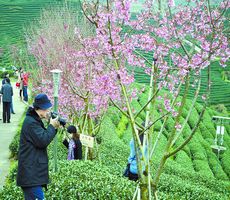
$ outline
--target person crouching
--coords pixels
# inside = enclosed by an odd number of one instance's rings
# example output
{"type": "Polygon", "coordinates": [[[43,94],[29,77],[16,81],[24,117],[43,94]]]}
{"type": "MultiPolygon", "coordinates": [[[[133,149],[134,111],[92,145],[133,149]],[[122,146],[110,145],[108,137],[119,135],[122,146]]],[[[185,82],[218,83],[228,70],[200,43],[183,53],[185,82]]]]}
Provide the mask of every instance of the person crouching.
{"type": "Polygon", "coordinates": [[[64,140],[63,143],[68,149],[68,154],[67,159],[70,160],[81,160],[82,158],[82,144],[79,138],[80,138],[80,136],[77,132],[77,130],[75,126],[71,125],[67,128],[67,132],[70,134],[64,136],[64,140]]]}

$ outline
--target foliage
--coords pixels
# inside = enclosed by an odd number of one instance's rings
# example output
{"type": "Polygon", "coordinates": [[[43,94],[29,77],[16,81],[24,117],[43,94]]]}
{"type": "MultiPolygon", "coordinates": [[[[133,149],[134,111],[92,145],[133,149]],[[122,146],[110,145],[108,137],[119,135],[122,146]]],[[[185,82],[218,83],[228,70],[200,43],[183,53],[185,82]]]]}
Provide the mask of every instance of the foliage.
{"type": "Polygon", "coordinates": [[[190,127],[191,130],[195,125],[197,121],[199,116],[197,112],[197,110],[194,110],[193,108],[193,110],[190,117],[189,116],[188,123],[190,127]]]}
{"type": "Polygon", "coordinates": [[[220,113],[225,116],[228,116],[228,112],[227,109],[224,104],[218,104],[210,107],[215,110],[219,113],[220,113]]]}
{"type": "Polygon", "coordinates": [[[25,111],[22,116],[20,121],[19,122],[18,127],[16,131],[16,133],[14,137],[9,146],[10,154],[10,158],[12,158],[17,159],[18,153],[19,144],[21,129],[23,122],[25,117],[26,111],[25,111]]]}
{"type": "MultiPolygon", "coordinates": [[[[127,163],[127,159],[129,154],[129,142],[131,138],[131,125],[128,126],[124,133],[123,138],[119,138],[115,131],[116,126],[113,119],[114,115],[109,112],[105,116],[99,134],[102,138],[102,142],[99,147],[100,151],[100,156],[95,159],[94,162],[86,161],[82,161],[70,162],[66,161],[67,150],[62,143],[62,135],[59,133],[58,142],[58,161],[59,159],[58,167],[60,171],[56,174],[52,174],[53,160],[53,151],[52,144],[48,148],[50,163],[51,181],[48,192],[45,193],[48,199],[52,197],[66,199],[64,198],[73,199],[78,195],[84,199],[95,199],[93,198],[103,199],[130,199],[134,190],[135,184],[121,177],[123,171],[127,163]]],[[[229,192],[227,189],[230,183],[221,181],[226,179],[226,175],[229,175],[229,151],[224,153],[221,158],[221,162],[216,171],[217,164],[215,160],[216,156],[211,150],[209,142],[203,139],[200,131],[195,134],[192,141],[185,147],[189,150],[179,152],[175,157],[175,160],[168,160],[162,178],[159,183],[159,199],[218,199],[223,200],[227,199],[229,192]],[[215,178],[213,173],[220,173],[220,176],[216,175],[218,179],[215,178]],[[223,176],[223,170],[227,174],[223,176]],[[194,156],[194,161],[191,156],[194,156]],[[210,161],[206,158],[210,158],[210,161]],[[208,163],[213,162],[213,164],[208,163]]],[[[9,175],[6,186],[0,195],[0,199],[22,199],[21,189],[15,186],[16,165],[14,165],[9,175]]],[[[165,147],[166,139],[163,135],[160,140],[159,147],[156,153],[156,159],[153,160],[153,167],[159,160],[159,156],[165,147]]],[[[111,107],[111,110],[116,109],[111,107]]]]}
{"type": "Polygon", "coordinates": [[[230,150],[229,147],[223,155],[221,159],[221,161],[222,167],[224,171],[228,176],[229,180],[230,178],[230,156],[229,158],[230,152],[230,150]]]}
{"type": "Polygon", "coordinates": [[[126,145],[118,136],[114,130],[116,130],[115,126],[112,122],[110,118],[105,117],[105,118],[102,124],[101,131],[100,133],[103,139],[103,141],[100,146],[100,158],[98,158],[100,163],[106,166],[112,170],[109,171],[113,174],[117,174],[118,175],[122,174],[122,173],[124,169],[127,164],[127,160],[129,153],[129,149],[126,142],[126,145]]]}
{"type": "Polygon", "coordinates": [[[169,132],[173,130],[174,129],[174,125],[175,123],[172,117],[169,117],[166,122],[166,128],[169,132]]]}
{"type": "Polygon", "coordinates": [[[193,164],[195,169],[195,171],[199,172],[201,174],[206,174],[204,175],[208,176],[212,177],[213,175],[212,171],[210,170],[208,162],[203,160],[193,160],[193,164]]]}
{"type": "Polygon", "coordinates": [[[199,185],[189,182],[185,179],[181,179],[170,174],[170,175],[163,174],[162,176],[162,180],[159,184],[159,191],[165,191],[163,192],[168,194],[170,198],[168,199],[187,199],[191,200],[196,199],[202,199],[204,200],[209,199],[218,200],[222,199],[223,200],[227,200],[227,195],[224,195],[220,193],[215,192],[215,189],[213,190],[208,189],[206,186],[199,185]]]}
{"type": "Polygon", "coordinates": [[[108,109],[106,114],[112,121],[114,125],[115,123],[115,126],[117,126],[119,122],[122,115],[116,107],[109,107],[109,109],[108,109]]]}
{"type": "Polygon", "coordinates": [[[132,128],[130,124],[128,124],[128,126],[124,133],[122,139],[121,137],[122,141],[126,144],[129,144],[133,136],[132,135],[132,128]]]}
{"type": "Polygon", "coordinates": [[[9,170],[9,173],[6,178],[5,186],[6,186],[7,188],[8,184],[10,184],[16,180],[17,171],[18,163],[17,161],[13,160],[11,163],[9,170]]]}
{"type": "Polygon", "coordinates": [[[9,74],[10,77],[14,77],[14,71],[12,70],[9,70],[5,71],[0,71],[0,78],[4,78],[5,74],[9,74]]]}
{"type": "MultiPolygon", "coordinates": [[[[194,134],[209,99],[210,93],[211,80],[206,81],[207,90],[199,92],[201,76],[201,71],[208,68],[207,73],[209,78],[211,65],[217,58],[220,65],[225,66],[230,55],[227,37],[222,29],[226,20],[223,12],[229,8],[229,3],[223,2],[218,6],[211,7],[210,1],[191,1],[196,6],[175,6],[174,1],[168,1],[162,9],[160,1],[155,5],[151,0],[143,4],[143,9],[132,19],[130,10],[132,1],[125,1],[115,0],[104,4],[85,2],[81,4],[85,19],[79,14],[76,19],[70,10],[59,10],[55,12],[44,12],[40,26],[27,35],[29,51],[36,57],[39,67],[36,75],[35,90],[42,90],[51,95],[52,88],[50,70],[57,66],[63,71],[60,106],[63,112],[70,113],[71,117],[76,117],[82,124],[83,131],[87,120],[88,134],[92,134],[93,119],[97,122],[107,109],[111,100],[118,104],[123,111],[127,113],[130,119],[135,147],[143,151],[143,147],[140,144],[135,122],[136,107],[140,106],[139,102],[131,99],[136,97],[138,88],[131,89],[130,85],[134,80],[134,72],[126,69],[127,65],[134,67],[142,68],[146,74],[151,74],[151,80],[148,99],[154,94],[152,103],[156,104],[156,98],[161,100],[158,108],[160,112],[169,116],[166,126],[167,130],[163,130],[167,144],[160,156],[160,163],[152,182],[155,194],[165,163],[175,152],[173,147],[178,147],[181,151],[184,138],[180,137],[184,127],[183,123],[186,111],[182,112],[189,88],[195,87],[195,101],[199,93],[199,98],[204,100],[204,106],[199,115],[195,109],[189,122],[190,128],[195,130],[190,134],[194,134]],[[149,62],[141,52],[148,52],[152,54],[153,61],[149,62]],[[160,90],[168,91],[163,95],[154,92],[160,90]],[[177,98],[179,92],[184,92],[183,98],[177,98]],[[190,75],[194,75],[191,83],[190,75]],[[184,90],[181,91],[181,85],[184,90]]],[[[190,154],[195,163],[195,170],[204,172],[210,167],[203,164],[207,158],[204,150],[199,144],[198,148],[194,145],[202,138],[199,134],[190,144],[190,154]]],[[[148,190],[146,174],[141,170],[144,165],[148,172],[151,166],[147,164],[149,158],[141,160],[140,155],[136,153],[142,196],[146,200],[148,193],[142,192],[148,190]]],[[[113,161],[123,160],[120,155],[123,155],[121,149],[122,141],[118,141],[113,145],[117,151],[109,154],[113,159],[108,159],[108,152],[104,149],[101,154],[106,159],[106,165],[110,162],[116,163],[118,170],[122,166],[113,161]]],[[[150,121],[155,118],[153,110],[149,110],[149,105],[145,112],[141,113],[140,118],[148,123],[150,113],[150,121]]],[[[210,115],[205,112],[205,126],[212,133],[213,127],[210,123],[210,115]]],[[[111,133],[109,140],[117,140],[116,134],[111,133]]],[[[106,149],[111,146],[111,142],[104,142],[106,149]]],[[[217,176],[216,171],[212,168],[213,175],[217,176]]],[[[152,136],[152,129],[147,135],[152,136]]],[[[209,159],[212,167],[213,160],[209,159]]],[[[148,148],[152,146],[147,143],[148,148]]]]}
{"type": "Polygon", "coordinates": [[[180,152],[176,154],[176,156],[175,161],[181,164],[182,167],[183,165],[183,168],[186,168],[191,171],[194,171],[193,164],[192,160],[190,158],[185,151],[180,151],[180,152]]]}
{"type": "Polygon", "coordinates": [[[221,194],[225,194],[227,198],[229,195],[229,189],[228,191],[229,186],[230,186],[228,181],[222,181],[215,178],[204,173],[200,173],[188,170],[189,169],[183,168],[183,166],[178,164],[173,161],[169,160],[169,161],[166,166],[165,173],[169,175],[173,175],[178,176],[176,177],[183,180],[187,180],[191,183],[198,186],[203,186],[208,188],[212,191],[214,191],[221,194]]]}
{"type": "Polygon", "coordinates": [[[221,166],[220,162],[217,155],[217,157],[216,157],[213,152],[207,152],[208,157],[208,161],[210,168],[212,171],[214,175],[217,179],[226,180],[228,181],[229,179],[227,175],[225,173],[221,166]]]}
{"type": "Polygon", "coordinates": [[[222,79],[225,81],[229,81],[230,83],[230,71],[224,71],[220,74],[222,74],[222,79]]]}
{"type": "MultiPolygon", "coordinates": [[[[79,199],[115,199],[130,199],[135,189],[135,183],[123,178],[116,175],[112,175],[107,167],[100,165],[97,163],[89,161],[81,162],[83,161],[64,161],[58,163],[59,167],[58,173],[51,173],[51,184],[49,184],[49,189],[45,193],[46,199],[74,199],[72,200],[79,199]]],[[[20,188],[15,186],[15,181],[10,184],[6,186],[2,192],[0,192],[0,199],[10,200],[11,199],[21,199],[22,195],[20,188]]]]}
{"type": "Polygon", "coordinates": [[[117,133],[119,138],[122,138],[123,135],[125,130],[127,129],[128,122],[129,122],[128,118],[124,115],[122,115],[121,119],[116,129],[116,133],[117,133]]]}
{"type": "Polygon", "coordinates": [[[9,148],[11,155],[10,153],[10,158],[18,159],[17,158],[19,145],[20,135],[21,128],[18,128],[17,132],[14,137],[9,146],[9,148]]]}
{"type": "MultiPolygon", "coordinates": [[[[146,181],[150,179],[149,174],[143,173],[143,166],[147,172],[151,166],[147,164],[150,158],[140,160],[140,155],[136,153],[141,192],[141,198],[148,199],[149,192],[143,192],[152,188],[146,184],[153,184],[155,196],[158,183],[167,159],[181,149],[194,135],[210,97],[211,79],[207,80],[207,90],[199,94],[200,89],[201,73],[204,69],[208,69],[207,73],[209,78],[211,65],[219,57],[218,63],[225,67],[230,54],[226,33],[222,31],[226,19],[223,14],[230,5],[224,1],[215,7],[211,7],[210,1],[193,1],[193,5],[188,6],[182,5],[175,6],[174,1],[168,1],[162,8],[159,0],[158,5],[150,1],[146,1],[142,10],[136,14],[134,19],[131,15],[131,6],[133,1],[126,1],[114,0],[106,3],[83,1],[81,5],[84,16],[80,13],[74,12],[67,7],[61,10],[44,12],[41,19],[40,27],[33,29],[31,34],[27,34],[28,48],[30,53],[34,55],[40,68],[38,75],[39,79],[35,85],[35,90],[41,90],[50,95],[52,87],[51,76],[48,72],[58,66],[63,73],[62,82],[64,83],[60,89],[61,98],[60,105],[62,112],[69,111],[74,117],[79,119],[78,124],[82,124],[80,130],[84,130],[86,123],[88,128],[87,133],[93,135],[91,125],[95,119],[95,125],[107,109],[110,101],[128,115],[132,128],[135,149],[139,148],[143,153],[145,145],[150,146],[145,138],[152,136],[153,128],[148,130],[144,137],[148,144],[140,145],[136,123],[136,112],[143,109],[135,99],[140,88],[131,88],[135,77],[131,67],[142,68],[146,74],[151,74],[151,79],[146,110],[141,112],[138,117],[145,121],[145,127],[156,117],[150,107],[154,109],[156,105],[156,98],[162,101],[157,106],[163,115],[170,115],[171,121],[165,125],[170,131],[166,131],[168,141],[165,149],[161,156],[160,164],[151,183],[146,181]],[[195,102],[198,96],[205,101],[200,116],[194,109],[190,118],[191,137],[184,142],[180,136],[184,127],[183,109],[190,87],[195,89],[195,102]],[[152,60],[150,63],[145,57],[145,52],[152,53],[152,60]],[[164,90],[168,91],[163,95],[157,93],[164,90]],[[184,93],[182,98],[177,98],[180,92],[184,93]],[[171,152],[173,146],[178,148],[171,152]],[[181,92],[181,86],[185,90],[181,92]],[[70,107],[66,106],[67,101],[70,107]],[[128,65],[131,70],[127,70],[128,65]]],[[[193,158],[204,160],[202,150],[191,150],[193,158]]],[[[118,133],[120,137],[123,132],[125,123],[121,122],[118,133]]],[[[212,127],[207,124],[210,131],[212,127]]]]}
{"type": "Polygon", "coordinates": [[[199,126],[200,130],[200,132],[202,135],[204,139],[209,139],[207,138],[213,139],[213,136],[210,132],[206,127],[202,121],[199,126]]]}

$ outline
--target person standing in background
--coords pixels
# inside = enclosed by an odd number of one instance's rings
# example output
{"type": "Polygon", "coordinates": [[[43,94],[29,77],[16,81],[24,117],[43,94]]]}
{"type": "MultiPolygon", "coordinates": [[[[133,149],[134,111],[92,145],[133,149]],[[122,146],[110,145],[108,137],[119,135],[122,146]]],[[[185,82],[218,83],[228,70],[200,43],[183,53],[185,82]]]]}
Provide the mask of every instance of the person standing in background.
{"type": "MultiPolygon", "coordinates": [[[[2,87],[6,82],[6,80],[4,79],[8,78],[9,79],[9,83],[11,86],[11,83],[9,77],[9,73],[6,73],[2,81],[2,87]]],[[[10,106],[10,110],[11,114],[15,114],[13,106],[13,97],[12,97],[10,106]]]]}
{"type": "Polygon", "coordinates": [[[10,82],[9,78],[7,78],[5,79],[5,83],[2,87],[0,93],[2,94],[3,110],[3,123],[6,123],[7,120],[7,123],[10,123],[10,105],[12,101],[13,91],[13,89],[11,85],[10,86],[10,82]]]}
{"type": "Polygon", "coordinates": [[[67,159],[70,160],[82,160],[82,144],[80,140],[80,136],[77,132],[77,130],[75,126],[71,125],[67,128],[67,132],[69,133],[69,136],[65,135],[64,138],[63,143],[66,147],[68,150],[68,154],[67,159]]]}
{"type": "Polygon", "coordinates": [[[23,90],[22,88],[23,94],[23,100],[26,102],[28,102],[28,91],[27,93],[28,85],[29,73],[24,70],[23,71],[22,76],[23,88],[22,86],[23,90]]]}
{"type": "Polygon", "coordinates": [[[16,81],[20,84],[19,89],[19,94],[20,100],[22,100],[22,96],[23,86],[23,80],[22,76],[23,72],[23,70],[20,66],[18,74],[18,81],[16,81]]]}

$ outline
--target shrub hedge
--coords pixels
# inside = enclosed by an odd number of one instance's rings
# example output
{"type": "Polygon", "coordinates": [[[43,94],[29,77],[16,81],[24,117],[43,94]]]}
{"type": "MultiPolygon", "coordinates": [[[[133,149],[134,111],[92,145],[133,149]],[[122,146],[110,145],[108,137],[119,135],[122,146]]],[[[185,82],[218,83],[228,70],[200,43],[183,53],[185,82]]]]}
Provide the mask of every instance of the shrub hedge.
{"type": "MultiPolygon", "coordinates": [[[[102,141],[99,146],[100,154],[93,162],[89,161],[66,161],[67,150],[62,143],[62,135],[58,134],[58,148],[59,172],[55,174],[51,172],[51,177],[52,181],[46,194],[47,199],[130,199],[135,189],[135,183],[129,181],[121,176],[126,165],[129,154],[129,142],[132,136],[132,132],[130,124],[126,123],[119,111],[115,107],[110,107],[104,118],[98,137],[102,137],[102,141]],[[125,124],[122,129],[123,134],[120,139],[115,130],[118,128],[120,123],[125,124]]],[[[206,113],[205,118],[193,138],[187,146],[175,156],[175,160],[169,159],[166,164],[164,173],[162,175],[159,184],[159,199],[220,199],[225,200],[230,195],[228,189],[230,185],[229,182],[221,180],[229,180],[230,172],[229,145],[229,141],[224,142],[228,150],[220,156],[220,161],[217,161],[216,156],[212,151],[210,146],[213,142],[213,133],[210,133],[215,129],[214,125],[211,121],[211,115],[210,111],[206,113]],[[219,167],[215,171],[215,166],[219,167]]],[[[6,187],[0,193],[0,199],[22,199],[22,194],[19,188],[15,186],[16,165],[13,166],[6,183],[6,187]]],[[[161,157],[167,141],[167,137],[171,132],[174,127],[174,120],[170,116],[166,124],[166,128],[159,141],[157,149],[152,160],[154,170],[161,157]]],[[[196,122],[199,110],[194,110],[177,145],[181,143],[189,134],[193,125],[196,122]]],[[[13,158],[17,154],[19,133],[10,146],[13,158]]],[[[154,128],[153,141],[154,142],[158,134],[159,129],[161,125],[161,120],[154,128]]],[[[52,160],[53,156],[52,142],[48,149],[50,161],[50,167],[52,168],[53,164],[52,160]]],[[[144,100],[141,96],[138,101],[135,102],[135,106],[140,107],[144,100]]],[[[229,139],[229,126],[225,136],[225,140],[229,139]]],[[[182,122],[186,115],[184,110],[182,122]]],[[[138,121],[143,122],[143,117],[138,121]]],[[[160,115],[156,111],[155,116],[160,115]]],[[[190,108],[186,105],[186,109],[190,108]]],[[[146,96],[146,93],[142,93],[146,96]]]]}
{"type": "Polygon", "coordinates": [[[127,128],[129,121],[129,119],[124,115],[123,114],[116,128],[116,132],[119,138],[122,138],[124,133],[127,128]]]}
{"type": "MultiPolygon", "coordinates": [[[[108,168],[95,162],[87,161],[62,161],[58,163],[58,169],[59,169],[57,173],[50,172],[51,182],[48,187],[48,191],[45,192],[46,199],[67,200],[73,200],[80,199],[84,200],[111,199],[117,200],[118,199],[131,199],[135,189],[135,182],[130,181],[123,177],[111,174],[108,168]]],[[[9,200],[16,200],[23,199],[21,189],[17,187],[15,181],[6,186],[0,193],[0,199],[9,200]]]]}
{"type": "Polygon", "coordinates": [[[5,74],[9,74],[10,77],[14,77],[14,71],[12,70],[5,70],[7,71],[2,72],[4,71],[0,71],[0,78],[4,78],[5,74]]]}

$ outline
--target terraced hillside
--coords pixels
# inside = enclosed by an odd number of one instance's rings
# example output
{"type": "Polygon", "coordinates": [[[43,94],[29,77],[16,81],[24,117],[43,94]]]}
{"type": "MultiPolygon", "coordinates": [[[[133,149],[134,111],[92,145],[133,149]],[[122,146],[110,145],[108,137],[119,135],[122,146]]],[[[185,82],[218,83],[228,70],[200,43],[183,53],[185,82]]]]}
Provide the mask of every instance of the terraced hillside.
{"type": "MultiPolygon", "coordinates": [[[[0,0],[0,48],[2,52],[3,50],[2,56],[0,52],[0,67],[6,65],[10,65],[12,61],[10,57],[10,50],[13,45],[19,46],[25,43],[24,36],[24,29],[27,25],[31,24],[40,16],[41,10],[47,7],[52,6],[56,6],[61,5],[66,1],[62,0],[0,0]]],[[[71,5],[77,5],[74,3],[71,5]]]]}
{"type": "MultiPolygon", "coordinates": [[[[222,73],[225,71],[230,71],[230,66],[229,64],[226,68],[220,67],[218,63],[217,62],[212,64],[211,69],[211,76],[212,80],[211,91],[210,101],[211,105],[223,104],[228,108],[226,109],[230,110],[230,82],[228,81],[224,81],[222,78],[222,73]]],[[[137,82],[142,83],[149,84],[150,80],[150,76],[146,75],[143,71],[142,69],[138,68],[134,70],[136,71],[135,79],[137,82]]],[[[207,85],[207,69],[203,71],[202,76],[202,82],[201,86],[200,93],[201,94],[206,91],[207,85]]],[[[194,96],[194,91],[195,90],[191,89],[189,94],[188,97],[192,99],[194,96]]],[[[201,102],[201,99],[198,99],[198,102],[201,102]]]]}
{"type": "MultiPolygon", "coordinates": [[[[63,4],[64,0],[0,0],[0,67],[12,65],[12,59],[10,56],[10,50],[12,45],[20,45],[24,43],[23,32],[23,27],[31,23],[37,18],[38,18],[42,9],[48,6],[54,6],[58,5],[63,4]],[[2,48],[3,50],[2,56],[1,54],[2,48]]],[[[212,64],[212,81],[211,100],[211,104],[224,104],[230,111],[230,82],[222,81],[221,75],[222,71],[230,71],[230,66],[228,65],[225,69],[218,66],[218,64],[212,64]]],[[[137,82],[144,83],[149,83],[149,77],[144,74],[140,69],[136,69],[136,78],[137,82]]],[[[207,77],[205,71],[202,75],[204,81],[201,89],[201,93],[205,90],[206,86],[206,81],[207,77]]],[[[72,2],[71,6],[72,5],[77,7],[76,0],[67,2],[72,2]]],[[[151,55],[146,55],[147,58],[151,59],[151,55]]],[[[193,97],[193,93],[191,90],[190,97],[193,97]]],[[[139,1],[143,3],[143,0],[139,1]]],[[[178,3],[178,1],[175,2],[178,3]]]]}

